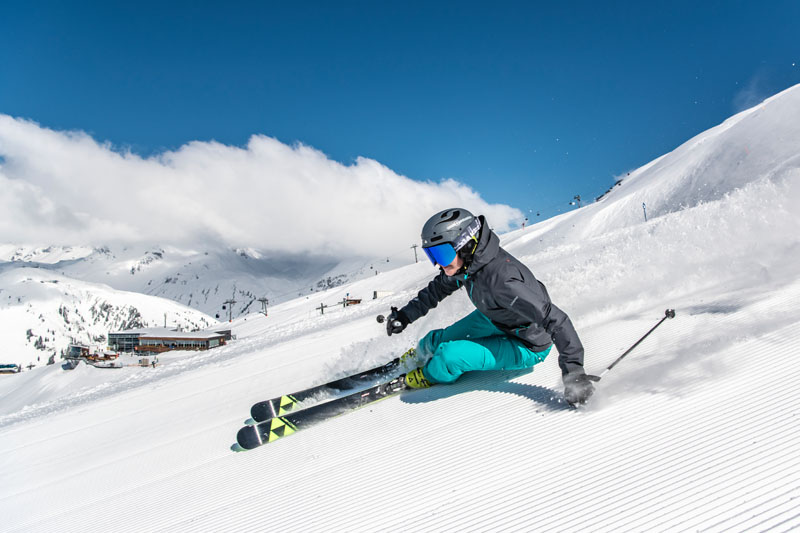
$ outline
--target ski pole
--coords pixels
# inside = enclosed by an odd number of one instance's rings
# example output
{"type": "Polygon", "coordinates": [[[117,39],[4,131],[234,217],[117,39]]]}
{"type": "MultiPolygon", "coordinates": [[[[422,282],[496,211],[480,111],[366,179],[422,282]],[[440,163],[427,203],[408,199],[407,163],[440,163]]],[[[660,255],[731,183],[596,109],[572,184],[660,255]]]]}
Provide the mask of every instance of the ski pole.
{"type": "Polygon", "coordinates": [[[668,318],[675,318],[675,309],[667,309],[663,318],[625,352],[620,356],[598,376],[588,376],[593,381],[598,381],[635,348],[660,325],[668,318]]]}

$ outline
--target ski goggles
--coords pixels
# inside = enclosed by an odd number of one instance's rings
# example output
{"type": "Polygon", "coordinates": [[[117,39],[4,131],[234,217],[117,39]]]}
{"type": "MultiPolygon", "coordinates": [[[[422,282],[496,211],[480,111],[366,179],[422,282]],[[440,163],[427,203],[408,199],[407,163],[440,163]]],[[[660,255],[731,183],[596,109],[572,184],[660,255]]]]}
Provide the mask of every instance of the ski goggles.
{"type": "Polygon", "coordinates": [[[456,256],[456,251],[451,243],[445,243],[429,247],[423,249],[427,256],[434,265],[439,265],[445,267],[452,263],[456,256]]]}

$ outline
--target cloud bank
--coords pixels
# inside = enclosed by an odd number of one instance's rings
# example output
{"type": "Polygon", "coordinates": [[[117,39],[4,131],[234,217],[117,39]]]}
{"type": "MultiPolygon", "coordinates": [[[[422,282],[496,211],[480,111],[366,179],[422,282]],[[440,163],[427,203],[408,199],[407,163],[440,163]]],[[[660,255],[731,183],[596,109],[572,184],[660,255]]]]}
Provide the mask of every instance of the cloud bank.
{"type": "Polygon", "coordinates": [[[145,158],[98,142],[84,132],[51,130],[32,122],[0,114],[0,241],[8,243],[82,245],[153,243],[202,247],[246,247],[279,252],[372,256],[390,254],[419,241],[420,227],[431,214],[448,207],[460,206],[485,215],[496,230],[505,231],[524,217],[520,211],[505,205],[487,204],[476,191],[452,179],[437,182],[419,182],[400,175],[376,161],[359,157],[353,165],[340,164],[316,149],[300,144],[291,147],[273,138],[254,134],[244,148],[212,142],[191,142],[178,149],[145,158]]]}

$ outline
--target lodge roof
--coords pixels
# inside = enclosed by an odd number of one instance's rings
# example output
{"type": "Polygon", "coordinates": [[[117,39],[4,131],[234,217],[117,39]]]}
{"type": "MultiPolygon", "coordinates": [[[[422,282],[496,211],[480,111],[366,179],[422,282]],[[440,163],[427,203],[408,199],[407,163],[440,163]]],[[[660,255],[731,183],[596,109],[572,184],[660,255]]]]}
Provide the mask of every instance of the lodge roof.
{"type": "Polygon", "coordinates": [[[180,331],[173,328],[165,328],[142,328],[109,333],[109,335],[133,335],[137,336],[141,339],[161,338],[178,339],[210,339],[224,337],[225,333],[205,330],[189,332],[185,331],[180,331]]]}

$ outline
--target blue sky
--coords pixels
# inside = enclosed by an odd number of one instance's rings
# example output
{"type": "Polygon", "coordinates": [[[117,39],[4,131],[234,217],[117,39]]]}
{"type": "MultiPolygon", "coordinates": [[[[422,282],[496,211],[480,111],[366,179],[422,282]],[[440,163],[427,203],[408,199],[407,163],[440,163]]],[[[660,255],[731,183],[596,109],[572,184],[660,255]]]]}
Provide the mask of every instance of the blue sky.
{"type": "Polygon", "coordinates": [[[56,2],[4,3],[0,20],[0,113],[31,119],[49,128],[86,130],[96,139],[148,155],[202,139],[243,146],[252,134],[265,134],[286,143],[303,142],[348,165],[358,156],[371,158],[416,181],[453,178],[474,188],[488,202],[509,204],[534,218],[565,211],[572,196],[597,197],[614,183],[614,177],[650,161],[738,111],[800,81],[800,2],[401,2],[242,2],[226,3],[180,2],[56,2]]]}

